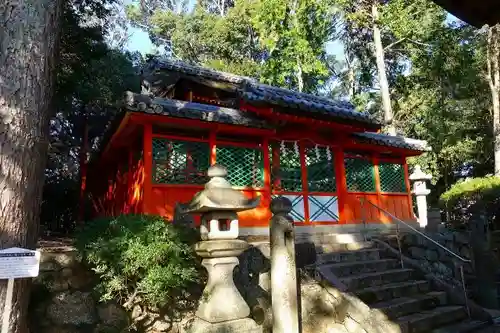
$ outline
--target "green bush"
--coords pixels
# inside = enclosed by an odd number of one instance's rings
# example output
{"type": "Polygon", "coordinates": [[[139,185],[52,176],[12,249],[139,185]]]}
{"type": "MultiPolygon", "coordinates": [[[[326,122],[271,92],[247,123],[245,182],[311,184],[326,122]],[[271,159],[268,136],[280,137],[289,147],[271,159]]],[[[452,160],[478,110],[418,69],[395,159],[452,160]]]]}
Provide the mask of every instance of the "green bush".
{"type": "Polygon", "coordinates": [[[192,247],[193,243],[197,241],[197,233],[193,229],[166,222],[162,217],[142,215],[123,215],[115,218],[100,218],[86,223],[83,228],[77,231],[76,240],[76,245],[84,260],[89,264],[100,278],[100,282],[96,288],[103,301],[114,299],[124,305],[132,305],[139,300],[142,305],[157,308],[161,308],[176,302],[190,286],[197,283],[199,278],[199,265],[192,247]]]}
{"type": "Polygon", "coordinates": [[[492,226],[497,226],[500,221],[500,177],[490,176],[479,178],[473,178],[454,184],[449,190],[442,194],[440,198],[441,202],[446,208],[449,213],[451,221],[454,225],[466,224],[469,222],[474,213],[480,210],[485,214],[492,226]]]}

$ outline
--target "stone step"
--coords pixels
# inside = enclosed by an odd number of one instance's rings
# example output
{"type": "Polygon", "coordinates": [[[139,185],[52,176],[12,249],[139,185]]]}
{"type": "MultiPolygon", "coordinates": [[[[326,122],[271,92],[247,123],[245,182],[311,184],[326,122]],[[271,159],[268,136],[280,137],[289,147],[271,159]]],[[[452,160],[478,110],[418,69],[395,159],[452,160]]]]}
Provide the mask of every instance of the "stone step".
{"type": "Polygon", "coordinates": [[[458,323],[454,323],[437,329],[432,330],[431,333],[471,333],[475,332],[479,333],[484,331],[482,329],[492,325],[487,322],[475,320],[468,319],[458,323]]]}
{"type": "Polygon", "coordinates": [[[395,259],[383,259],[379,260],[361,261],[352,262],[332,263],[334,264],[319,265],[328,269],[335,275],[338,277],[345,277],[351,275],[358,275],[358,274],[395,269],[400,265],[399,261],[395,259]]]}
{"type": "Polygon", "coordinates": [[[363,249],[374,248],[374,242],[364,242],[342,243],[336,243],[323,243],[316,246],[317,253],[329,253],[336,252],[355,251],[363,249]]]}
{"type": "Polygon", "coordinates": [[[357,275],[345,277],[340,279],[340,280],[349,290],[353,290],[377,286],[393,282],[399,282],[406,281],[410,280],[412,275],[413,271],[412,269],[393,269],[379,272],[375,272],[365,273],[357,275]]]}
{"type": "Polygon", "coordinates": [[[423,280],[419,281],[413,281],[399,282],[387,284],[380,286],[371,287],[355,291],[354,293],[363,301],[368,304],[371,304],[384,301],[390,300],[396,298],[411,296],[419,294],[426,293],[430,291],[430,285],[428,281],[423,280]]]}
{"type": "Polygon", "coordinates": [[[366,241],[360,233],[318,233],[302,232],[296,229],[295,238],[296,243],[309,242],[314,243],[318,245],[327,244],[351,244],[362,243],[366,241]]]}
{"type": "Polygon", "coordinates": [[[380,260],[380,250],[375,248],[366,248],[368,249],[363,249],[351,251],[344,251],[324,253],[317,256],[317,264],[321,264],[339,262],[365,261],[376,260],[380,260]]]}
{"type": "Polygon", "coordinates": [[[398,318],[395,322],[400,326],[400,333],[427,333],[433,329],[461,321],[467,317],[466,309],[462,306],[442,306],[434,309],[398,318]]]}
{"type": "Polygon", "coordinates": [[[422,311],[432,309],[439,306],[443,306],[447,304],[447,296],[445,292],[437,291],[433,291],[426,294],[397,298],[391,300],[373,304],[370,306],[380,310],[387,315],[388,318],[393,319],[422,311]]]}

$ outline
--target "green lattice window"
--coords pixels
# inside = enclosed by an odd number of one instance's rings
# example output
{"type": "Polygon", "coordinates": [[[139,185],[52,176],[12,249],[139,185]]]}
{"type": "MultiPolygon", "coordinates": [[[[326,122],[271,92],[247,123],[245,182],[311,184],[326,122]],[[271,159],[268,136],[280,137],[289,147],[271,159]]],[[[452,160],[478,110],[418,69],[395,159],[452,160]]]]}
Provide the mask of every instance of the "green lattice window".
{"type": "Polygon", "coordinates": [[[325,147],[312,147],[310,148],[306,148],[306,157],[307,175],[308,187],[310,192],[336,192],[336,181],[334,167],[333,154],[325,147]]]}
{"type": "Polygon", "coordinates": [[[209,147],[208,143],[202,142],[197,142],[174,140],[159,138],[153,138],[153,183],[178,184],[204,184],[207,180],[206,173],[209,166],[209,147]]]}
{"type": "Polygon", "coordinates": [[[356,192],[376,192],[374,169],[372,162],[370,160],[362,158],[345,158],[345,165],[347,185],[349,191],[356,192]]]}
{"type": "Polygon", "coordinates": [[[379,172],[381,191],[388,192],[403,193],[407,191],[405,180],[405,176],[404,169],[403,165],[394,163],[386,162],[379,162],[379,172]]]}
{"type": "MultiPolygon", "coordinates": [[[[302,191],[302,177],[301,169],[300,154],[295,147],[294,142],[285,142],[283,147],[280,142],[273,142],[272,145],[278,152],[279,159],[278,168],[271,167],[271,177],[273,185],[278,185],[273,187],[274,190],[279,190],[289,192],[298,192],[302,191]],[[276,180],[280,180],[277,184],[276,180]]],[[[271,148],[270,151],[271,164],[273,167],[273,154],[271,148]]]]}
{"type": "Polygon", "coordinates": [[[227,179],[233,186],[242,187],[263,187],[263,161],[262,150],[259,148],[246,148],[231,146],[221,146],[217,145],[216,157],[217,163],[226,167],[228,171],[227,179]]]}

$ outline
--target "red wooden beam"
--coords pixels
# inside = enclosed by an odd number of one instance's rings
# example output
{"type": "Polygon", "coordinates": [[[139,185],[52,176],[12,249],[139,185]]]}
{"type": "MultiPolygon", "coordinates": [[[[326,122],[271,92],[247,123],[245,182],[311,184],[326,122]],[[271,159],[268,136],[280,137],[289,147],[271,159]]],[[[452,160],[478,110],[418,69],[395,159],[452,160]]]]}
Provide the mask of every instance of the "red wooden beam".
{"type": "Polygon", "coordinates": [[[144,176],[143,185],[143,213],[150,214],[150,205],[152,201],[152,173],[153,169],[152,152],[152,124],[144,124],[143,143],[144,176]]]}
{"type": "Polygon", "coordinates": [[[264,170],[264,190],[269,192],[270,194],[271,192],[271,163],[269,151],[269,142],[267,138],[264,138],[262,143],[262,147],[264,170]]]}
{"type": "Polygon", "coordinates": [[[299,153],[301,168],[302,188],[304,207],[304,223],[310,223],[309,200],[309,191],[308,187],[307,168],[306,154],[305,147],[303,142],[298,142],[299,146],[299,153]]]}
{"type": "Polygon", "coordinates": [[[273,129],[268,129],[248,127],[226,124],[217,123],[191,119],[177,118],[160,115],[140,113],[129,113],[132,121],[135,123],[143,125],[146,124],[174,124],[189,128],[200,128],[210,130],[216,130],[217,132],[221,132],[245,134],[252,134],[256,136],[266,136],[273,135],[276,131],[273,129]]]}
{"type": "MultiPolygon", "coordinates": [[[[372,156],[373,170],[375,181],[375,186],[377,198],[377,202],[376,204],[380,207],[382,206],[382,202],[381,185],[379,170],[379,157],[376,155],[372,156]]],[[[386,218],[385,217],[379,210],[377,213],[379,221],[383,223],[382,219],[386,218]]]]}
{"type": "Polygon", "coordinates": [[[348,192],[346,176],[344,160],[344,154],[343,150],[338,146],[334,151],[335,174],[337,182],[338,203],[339,215],[339,223],[346,223],[348,214],[347,215],[346,209],[348,209],[346,203],[348,192]]]}
{"type": "Polygon", "coordinates": [[[409,168],[406,159],[404,159],[403,162],[404,171],[405,183],[407,188],[409,216],[412,217],[414,216],[413,209],[413,204],[412,195],[411,186],[409,178],[409,168]]]}
{"type": "Polygon", "coordinates": [[[129,126],[130,114],[126,113],[120,123],[118,127],[112,135],[106,146],[103,151],[101,156],[106,156],[109,151],[117,139],[117,138],[121,136],[122,132],[129,126]]]}
{"type": "Polygon", "coordinates": [[[210,165],[214,165],[216,162],[216,132],[215,130],[211,130],[209,134],[209,140],[210,158],[210,165]]]}
{"type": "Polygon", "coordinates": [[[325,128],[335,129],[342,130],[348,132],[362,132],[370,128],[361,125],[357,126],[353,125],[341,124],[330,121],[322,120],[310,117],[306,117],[281,113],[274,111],[273,108],[265,107],[260,108],[241,101],[240,104],[240,109],[246,111],[250,111],[262,116],[267,116],[271,117],[275,120],[282,121],[286,121],[298,123],[302,124],[315,125],[320,125],[325,128]]]}

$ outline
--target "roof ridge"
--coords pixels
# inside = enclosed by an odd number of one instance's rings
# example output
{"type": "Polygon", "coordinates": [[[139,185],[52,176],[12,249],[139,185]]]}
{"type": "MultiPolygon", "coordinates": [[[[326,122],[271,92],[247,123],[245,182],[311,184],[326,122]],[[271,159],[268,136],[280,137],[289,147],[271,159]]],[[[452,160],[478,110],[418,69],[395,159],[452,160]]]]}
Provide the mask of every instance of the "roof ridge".
{"type": "Polygon", "coordinates": [[[381,125],[369,112],[356,110],[355,106],[350,102],[338,99],[333,99],[309,93],[300,92],[290,89],[273,86],[260,82],[256,79],[245,76],[237,75],[212,69],[195,64],[190,64],[184,61],[172,59],[163,59],[153,58],[148,61],[150,70],[158,69],[182,73],[189,76],[198,76],[212,80],[234,84],[239,97],[246,101],[258,103],[264,102],[283,107],[294,112],[294,110],[304,110],[312,112],[319,116],[326,117],[337,117],[346,121],[358,121],[367,125],[372,128],[380,128],[381,125]]]}
{"type": "MultiPolygon", "coordinates": [[[[252,86],[260,86],[264,87],[268,89],[279,91],[285,93],[293,92],[294,94],[305,97],[312,97],[320,101],[325,102],[340,104],[343,104],[347,106],[354,107],[352,103],[348,101],[336,100],[330,99],[332,98],[325,97],[310,93],[301,92],[291,89],[274,86],[267,84],[259,82],[250,82],[248,83],[252,86]]],[[[359,112],[363,112],[367,113],[365,111],[361,111],[359,112]]]]}
{"type": "Polygon", "coordinates": [[[213,74],[220,75],[235,79],[239,79],[242,82],[248,81],[249,82],[255,82],[258,80],[251,77],[240,75],[235,74],[214,69],[200,65],[196,64],[192,64],[185,61],[174,59],[154,59],[149,61],[154,61],[155,63],[150,65],[150,68],[155,67],[159,65],[163,65],[178,66],[186,68],[191,68],[195,70],[209,72],[207,73],[213,74]]]}

